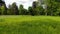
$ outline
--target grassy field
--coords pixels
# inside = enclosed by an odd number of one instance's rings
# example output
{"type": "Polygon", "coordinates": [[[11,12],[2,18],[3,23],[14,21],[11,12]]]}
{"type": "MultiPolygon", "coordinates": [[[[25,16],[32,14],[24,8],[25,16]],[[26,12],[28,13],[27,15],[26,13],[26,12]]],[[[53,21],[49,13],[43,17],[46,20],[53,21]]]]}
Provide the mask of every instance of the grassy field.
{"type": "Polygon", "coordinates": [[[0,16],[0,34],[60,34],[60,17],[52,16],[0,16]]]}

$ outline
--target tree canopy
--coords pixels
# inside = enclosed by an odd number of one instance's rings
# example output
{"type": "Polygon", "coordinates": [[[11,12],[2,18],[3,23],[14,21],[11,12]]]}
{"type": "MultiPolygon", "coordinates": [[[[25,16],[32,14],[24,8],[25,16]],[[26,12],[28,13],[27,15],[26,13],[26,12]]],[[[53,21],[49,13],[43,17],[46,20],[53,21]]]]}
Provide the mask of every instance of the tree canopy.
{"type": "Polygon", "coordinates": [[[23,5],[22,4],[18,7],[16,3],[15,2],[11,4],[13,5],[9,5],[9,8],[7,8],[5,2],[1,0],[0,1],[0,15],[34,15],[32,16],[37,15],[45,15],[49,16],[47,15],[54,16],[60,16],[60,0],[44,0],[43,4],[42,5],[44,6],[39,5],[39,2],[38,1],[34,1],[32,4],[32,6],[29,6],[28,9],[25,9],[23,5]]]}

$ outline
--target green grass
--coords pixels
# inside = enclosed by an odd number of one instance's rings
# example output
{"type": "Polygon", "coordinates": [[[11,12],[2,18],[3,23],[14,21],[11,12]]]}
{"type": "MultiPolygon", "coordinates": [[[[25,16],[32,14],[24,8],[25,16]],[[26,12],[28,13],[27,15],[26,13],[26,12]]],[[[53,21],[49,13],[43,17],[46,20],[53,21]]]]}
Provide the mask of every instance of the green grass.
{"type": "Polygon", "coordinates": [[[20,15],[22,16],[0,16],[0,34],[60,34],[60,17],[52,16],[24,16],[20,15]]]}

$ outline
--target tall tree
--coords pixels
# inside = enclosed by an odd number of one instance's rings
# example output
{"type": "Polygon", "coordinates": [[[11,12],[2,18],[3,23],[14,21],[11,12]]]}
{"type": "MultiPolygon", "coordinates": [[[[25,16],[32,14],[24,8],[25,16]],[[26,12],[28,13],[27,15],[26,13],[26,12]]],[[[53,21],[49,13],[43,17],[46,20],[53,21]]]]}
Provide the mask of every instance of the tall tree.
{"type": "Polygon", "coordinates": [[[39,13],[38,2],[34,1],[32,5],[33,13],[35,15],[39,15],[39,13]]]}
{"type": "Polygon", "coordinates": [[[19,13],[18,7],[17,6],[15,2],[12,4],[12,10],[14,15],[18,15],[19,13]]]}
{"type": "Polygon", "coordinates": [[[1,6],[1,15],[5,15],[4,14],[5,9],[4,6],[1,6]]]}
{"type": "Polygon", "coordinates": [[[22,15],[24,13],[22,13],[24,8],[23,7],[22,3],[19,7],[19,14],[22,15]]]}
{"type": "Polygon", "coordinates": [[[28,10],[29,14],[33,16],[34,16],[32,7],[29,7],[28,10]]]}
{"type": "MultiPolygon", "coordinates": [[[[4,7],[4,15],[7,14],[7,8],[5,2],[1,0],[0,0],[0,11],[2,7],[4,7]]],[[[1,12],[1,11],[0,12],[1,12]]]]}

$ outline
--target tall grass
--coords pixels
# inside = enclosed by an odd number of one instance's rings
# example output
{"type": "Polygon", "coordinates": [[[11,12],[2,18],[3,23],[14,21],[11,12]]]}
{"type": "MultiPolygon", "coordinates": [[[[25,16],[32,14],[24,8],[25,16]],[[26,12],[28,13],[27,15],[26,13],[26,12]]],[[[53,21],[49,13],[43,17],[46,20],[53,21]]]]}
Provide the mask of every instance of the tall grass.
{"type": "Polygon", "coordinates": [[[60,17],[48,16],[0,16],[0,34],[60,34],[60,17]]]}

